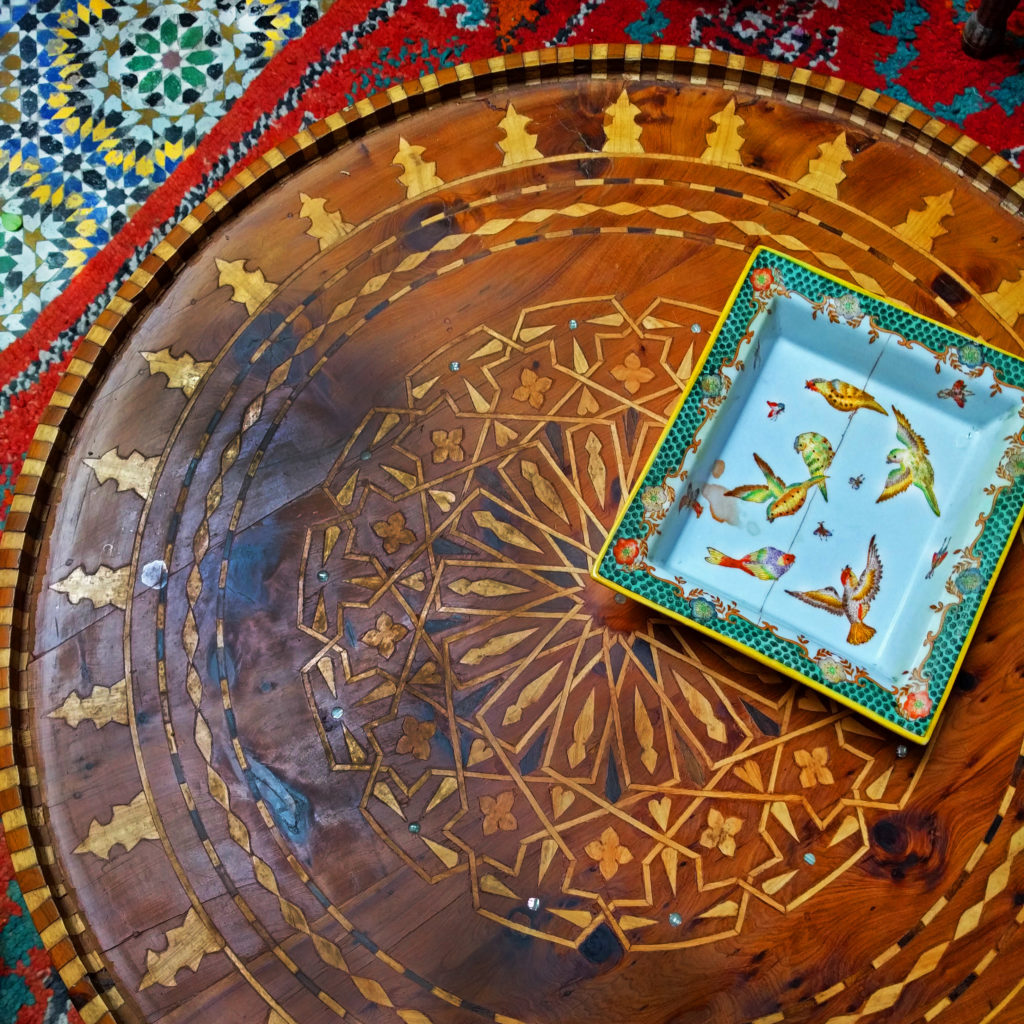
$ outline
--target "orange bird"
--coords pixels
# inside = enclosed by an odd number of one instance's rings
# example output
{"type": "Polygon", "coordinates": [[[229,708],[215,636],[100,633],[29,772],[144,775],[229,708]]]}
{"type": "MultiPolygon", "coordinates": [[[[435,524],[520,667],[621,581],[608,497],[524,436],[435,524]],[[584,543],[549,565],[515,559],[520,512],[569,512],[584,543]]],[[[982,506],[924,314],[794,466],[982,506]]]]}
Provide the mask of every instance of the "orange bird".
{"type": "Polygon", "coordinates": [[[836,615],[845,615],[851,625],[846,641],[852,645],[867,643],[877,631],[864,622],[870,603],[877,594],[882,578],[882,566],[873,536],[869,543],[865,568],[859,578],[848,564],[843,568],[840,578],[843,589],[842,596],[831,586],[822,589],[809,591],[785,591],[790,595],[812,606],[836,615]]]}

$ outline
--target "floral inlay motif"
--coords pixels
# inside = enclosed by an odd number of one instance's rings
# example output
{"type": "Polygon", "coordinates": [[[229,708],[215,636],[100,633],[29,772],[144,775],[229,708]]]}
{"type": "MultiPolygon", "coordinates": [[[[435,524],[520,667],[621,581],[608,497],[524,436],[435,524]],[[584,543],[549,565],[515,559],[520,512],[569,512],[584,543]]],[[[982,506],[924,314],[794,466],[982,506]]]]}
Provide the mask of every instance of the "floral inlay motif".
{"type": "Polygon", "coordinates": [[[654,372],[643,366],[636,353],[629,353],[625,358],[622,364],[617,365],[610,370],[614,378],[623,383],[627,392],[632,395],[638,392],[642,384],[647,382],[654,378],[654,372]]]}
{"type": "Polygon", "coordinates": [[[795,762],[800,769],[800,785],[805,788],[810,788],[819,784],[830,785],[835,781],[831,771],[827,766],[829,758],[829,750],[825,747],[817,747],[810,751],[801,749],[794,751],[793,756],[795,762]]]}
{"type": "Polygon", "coordinates": [[[602,876],[607,880],[611,879],[617,872],[619,867],[633,860],[633,856],[630,850],[622,845],[615,829],[609,825],[602,833],[600,839],[594,840],[587,844],[585,848],[587,854],[597,862],[602,876]]]}
{"type": "Polygon", "coordinates": [[[404,545],[412,543],[416,540],[416,536],[406,525],[406,518],[403,512],[395,511],[385,520],[374,523],[372,527],[374,533],[382,539],[385,552],[389,554],[393,554],[404,545]]]}
{"type": "Polygon", "coordinates": [[[459,463],[465,459],[465,452],[462,446],[464,432],[462,428],[456,428],[449,431],[439,430],[432,431],[431,440],[434,447],[432,454],[432,460],[434,464],[442,464],[449,460],[459,463]]]}
{"type": "Polygon", "coordinates": [[[725,817],[717,808],[711,808],[708,813],[707,824],[700,837],[700,845],[709,849],[716,849],[724,855],[730,857],[734,856],[736,849],[735,837],[741,830],[743,823],[742,819],[735,817],[725,817]]]}
{"type": "Polygon", "coordinates": [[[430,753],[430,741],[436,730],[434,722],[421,721],[412,716],[406,716],[403,720],[403,734],[399,738],[395,749],[398,754],[410,754],[418,760],[427,760],[430,753]]]}
{"type": "Polygon", "coordinates": [[[376,621],[375,627],[364,633],[360,638],[362,642],[368,646],[376,648],[383,658],[388,659],[395,653],[396,645],[408,634],[408,628],[394,621],[391,615],[385,612],[379,615],[376,621]]]}
{"type": "Polygon", "coordinates": [[[521,383],[513,392],[513,399],[522,402],[528,402],[532,408],[539,411],[543,406],[546,394],[553,384],[552,378],[539,376],[533,369],[526,367],[521,372],[520,379],[521,383]]]}
{"type": "Polygon", "coordinates": [[[482,828],[484,835],[491,835],[498,831],[514,831],[518,826],[517,818],[510,812],[515,799],[515,793],[512,789],[501,793],[496,797],[486,795],[479,797],[479,806],[483,815],[482,828]]]}

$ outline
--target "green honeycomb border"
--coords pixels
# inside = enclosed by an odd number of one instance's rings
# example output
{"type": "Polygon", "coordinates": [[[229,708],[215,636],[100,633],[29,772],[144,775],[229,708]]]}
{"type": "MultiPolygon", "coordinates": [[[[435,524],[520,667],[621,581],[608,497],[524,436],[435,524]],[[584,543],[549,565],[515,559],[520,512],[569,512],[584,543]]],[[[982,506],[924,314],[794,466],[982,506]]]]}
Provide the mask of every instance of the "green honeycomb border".
{"type": "Polygon", "coordinates": [[[913,722],[897,714],[892,694],[868,681],[831,683],[797,645],[779,637],[737,613],[709,615],[708,601],[690,602],[670,583],[639,569],[630,569],[617,563],[612,552],[617,541],[629,538],[644,540],[649,531],[638,496],[645,487],[660,485],[666,477],[677,474],[687,451],[711,410],[709,404],[720,391],[722,366],[733,361],[756,308],[750,274],[761,267],[780,272],[785,289],[820,298],[856,293],[863,313],[879,325],[942,356],[951,347],[973,357],[968,365],[989,364],[1000,384],[1024,390],[1024,361],[946,326],[899,307],[864,290],[771,249],[760,247],[754,252],[709,342],[676,412],[599,555],[591,574],[598,580],[721,639],[854,708],[913,741],[925,744],[930,735],[1024,511],[1024,488],[1018,475],[1011,486],[1000,488],[984,528],[970,550],[979,561],[982,584],[946,611],[940,632],[923,667],[932,707],[928,715],[913,722]]]}

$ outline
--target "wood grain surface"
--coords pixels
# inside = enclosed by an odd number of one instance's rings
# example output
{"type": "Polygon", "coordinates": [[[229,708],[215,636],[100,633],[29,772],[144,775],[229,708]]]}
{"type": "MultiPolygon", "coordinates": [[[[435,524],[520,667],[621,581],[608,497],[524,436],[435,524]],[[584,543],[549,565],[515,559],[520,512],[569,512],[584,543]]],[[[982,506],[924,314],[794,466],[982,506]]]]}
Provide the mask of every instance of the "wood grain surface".
{"type": "Polygon", "coordinates": [[[205,200],[126,284],[79,351],[36,433],[3,540],[2,818],[26,899],[85,1021],[524,1023],[1023,1021],[1024,693],[1019,640],[1024,552],[1016,541],[932,742],[909,750],[854,713],[590,581],[591,561],[664,425],[752,248],[764,243],[1018,354],[1024,304],[1024,186],[1003,160],[910,108],[846,82],[702,51],[586,46],[465,67],[404,86],[314,126],[205,200]]]}

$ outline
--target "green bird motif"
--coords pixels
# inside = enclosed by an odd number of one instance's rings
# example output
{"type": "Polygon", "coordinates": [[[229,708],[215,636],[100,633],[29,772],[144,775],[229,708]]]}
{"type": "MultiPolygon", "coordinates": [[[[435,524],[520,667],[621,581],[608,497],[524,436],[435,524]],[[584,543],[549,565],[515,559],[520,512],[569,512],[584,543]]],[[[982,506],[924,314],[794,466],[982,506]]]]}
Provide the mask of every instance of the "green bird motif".
{"type": "Polygon", "coordinates": [[[906,417],[893,405],[892,409],[897,423],[897,439],[905,447],[892,449],[887,456],[887,463],[897,465],[889,473],[882,493],[875,503],[887,500],[906,490],[913,484],[921,490],[934,514],[939,517],[940,512],[934,491],[934,470],[928,458],[929,450],[923,438],[914,431],[906,417]]]}
{"type": "Polygon", "coordinates": [[[766,483],[762,485],[742,485],[726,492],[726,496],[738,498],[742,500],[762,503],[771,500],[767,513],[768,522],[777,518],[794,514],[802,507],[810,489],[823,483],[826,478],[819,473],[800,483],[790,485],[785,483],[757,453],[753,453],[754,460],[765,476],[766,483]]]}
{"type": "MultiPolygon", "coordinates": [[[[794,442],[794,449],[799,453],[812,476],[821,475],[830,467],[835,455],[834,449],[828,439],[819,433],[811,431],[807,431],[798,435],[794,442]]],[[[824,477],[819,486],[823,497],[827,502],[827,490],[824,477]]]]}

